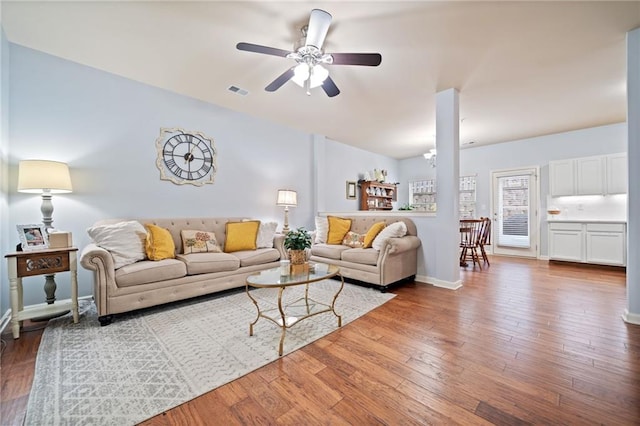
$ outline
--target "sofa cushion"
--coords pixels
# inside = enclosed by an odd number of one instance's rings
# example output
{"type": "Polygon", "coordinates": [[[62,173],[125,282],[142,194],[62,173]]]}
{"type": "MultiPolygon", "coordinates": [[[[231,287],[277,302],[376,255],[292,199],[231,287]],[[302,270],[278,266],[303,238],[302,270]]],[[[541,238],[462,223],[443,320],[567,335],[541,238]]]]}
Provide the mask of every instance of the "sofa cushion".
{"type": "Polygon", "coordinates": [[[245,250],[255,250],[257,247],[257,237],[260,224],[260,221],[246,221],[244,222],[227,222],[226,227],[226,232],[224,248],[224,252],[228,253],[245,250]]]}
{"type": "Polygon", "coordinates": [[[243,251],[238,251],[233,253],[240,261],[240,265],[241,267],[257,265],[278,261],[280,258],[280,254],[277,249],[271,248],[262,248],[262,249],[243,251]]]}
{"type": "Polygon", "coordinates": [[[380,252],[372,248],[354,248],[347,250],[343,251],[341,255],[341,260],[354,263],[370,265],[376,265],[380,252]]]}
{"type": "Polygon", "coordinates": [[[170,232],[165,228],[151,224],[144,224],[148,232],[146,243],[146,254],[149,259],[157,261],[159,260],[175,258],[175,245],[170,232]]]}
{"type": "Polygon", "coordinates": [[[351,226],[351,219],[347,219],[333,216],[328,216],[328,229],[327,244],[331,244],[340,245],[351,226]]]}
{"type": "Polygon", "coordinates": [[[158,261],[142,261],[122,267],[115,272],[115,280],[118,287],[127,287],[161,281],[179,278],[183,277],[187,275],[187,269],[185,263],[175,259],[166,259],[158,261]]]}
{"type": "Polygon", "coordinates": [[[192,253],[190,254],[182,254],[177,256],[178,259],[185,263],[188,275],[194,275],[208,273],[227,271],[232,271],[238,269],[240,265],[240,261],[236,256],[226,253],[192,253]]]}
{"type": "Polygon", "coordinates": [[[125,221],[117,223],[93,226],[87,229],[89,235],[97,245],[110,252],[114,262],[114,268],[118,269],[126,265],[132,264],[138,261],[146,258],[145,243],[147,236],[147,231],[138,221],[125,221]]]}
{"type": "Polygon", "coordinates": [[[311,251],[312,255],[326,258],[339,260],[343,251],[351,249],[350,247],[341,245],[317,244],[312,246],[311,251]]]}
{"type": "MultiPolygon", "coordinates": [[[[256,245],[258,249],[263,248],[273,248],[274,244],[274,239],[276,232],[278,223],[274,221],[266,222],[261,221],[259,227],[256,241],[256,245]]],[[[251,219],[244,219],[243,222],[247,222],[252,221],[251,219]]]]}
{"type": "Polygon", "coordinates": [[[183,245],[183,253],[188,254],[202,252],[209,252],[218,253],[222,251],[218,244],[214,233],[212,232],[193,230],[181,230],[181,237],[183,245]]]}

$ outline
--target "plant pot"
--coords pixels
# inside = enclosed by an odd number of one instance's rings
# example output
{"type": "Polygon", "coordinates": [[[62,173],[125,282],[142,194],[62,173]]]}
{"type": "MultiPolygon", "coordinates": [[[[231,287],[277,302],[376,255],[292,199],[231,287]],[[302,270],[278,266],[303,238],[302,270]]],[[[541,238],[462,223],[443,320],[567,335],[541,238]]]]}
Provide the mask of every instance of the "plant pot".
{"type": "Polygon", "coordinates": [[[289,257],[292,265],[297,265],[304,264],[306,261],[306,251],[304,250],[289,250],[289,257]]]}

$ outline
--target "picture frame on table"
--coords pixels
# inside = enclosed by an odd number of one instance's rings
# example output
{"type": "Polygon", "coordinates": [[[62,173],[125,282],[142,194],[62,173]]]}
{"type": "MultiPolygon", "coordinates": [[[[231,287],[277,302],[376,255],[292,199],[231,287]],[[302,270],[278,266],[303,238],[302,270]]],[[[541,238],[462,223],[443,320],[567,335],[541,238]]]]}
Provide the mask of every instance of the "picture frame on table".
{"type": "Polygon", "coordinates": [[[16,225],[23,252],[24,251],[30,251],[44,249],[48,248],[49,245],[48,240],[48,236],[44,224],[28,224],[26,225],[16,225]]]}
{"type": "Polygon", "coordinates": [[[346,184],[346,198],[351,200],[352,199],[356,199],[356,182],[354,181],[347,181],[346,184]]]}

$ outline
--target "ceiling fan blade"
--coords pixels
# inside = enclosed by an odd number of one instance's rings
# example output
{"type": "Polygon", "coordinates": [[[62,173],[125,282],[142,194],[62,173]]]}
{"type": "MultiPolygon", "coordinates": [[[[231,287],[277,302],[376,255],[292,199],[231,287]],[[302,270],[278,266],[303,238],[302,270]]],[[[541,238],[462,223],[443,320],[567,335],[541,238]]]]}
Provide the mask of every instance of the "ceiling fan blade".
{"type": "Polygon", "coordinates": [[[327,34],[332,17],[328,12],[318,9],[313,9],[311,12],[310,18],[307,30],[305,45],[309,46],[310,45],[315,47],[321,49],[322,45],[327,34]]]}
{"type": "Polygon", "coordinates": [[[373,66],[377,66],[381,64],[382,58],[379,53],[332,53],[333,60],[332,64],[337,65],[354,65],[373,66]]]}
{"type": "Polygon", "coordinates": [[[236,48],[239,50],[258,53],[271,55],[285,57],[292,52],[281,49],[249,43],[241,42],[236,45],[236,48]]]}
{"type": "Polygon", "coordinates": [[[330,76],[328,76],[323,83],[322,86],[323,89],[328,96],[331,97],[337,96],[340,92],[340,91],[330,76]]]}
{"type": "Polygon", "coordinates": [[[294,72],[293,68],[290,68],[278,77],[271,83],[267,86],[265,88],[266,91],[273,92],[277,90],[294,76],[294,72]]]}

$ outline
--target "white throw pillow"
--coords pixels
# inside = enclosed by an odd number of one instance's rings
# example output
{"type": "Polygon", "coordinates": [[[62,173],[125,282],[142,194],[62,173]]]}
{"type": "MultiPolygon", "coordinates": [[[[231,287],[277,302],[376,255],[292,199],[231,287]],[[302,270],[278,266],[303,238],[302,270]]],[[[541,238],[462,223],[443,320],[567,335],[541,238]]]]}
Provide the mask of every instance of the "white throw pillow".
{"type": "Polygon", "coordinates": [[[109,251],[113,257],[115,269],[131,264],[146,258],[145,244],[147,232],[143,225],[136,221],[127,221],[109,225],[101,225],[88,228],[87,231],[89,235],[97,245],[109,251]]]}
{"type": "Polygon", "coordinates": [[[261,222],[259,228],[257,238],[257,248],[273,248],[273,242],[276,231],[277,226],[277,222],[261,222]]]}
{"type": "Polygon", "coordinates": [[[329,227],[328,222],[328,218],[324,217],[316,216],[315,219],[315,227],[316,231],[315,238],[315,243],[326,243],[328,234],[329,227]]]}
{"type": "Polygon", "coordinates": [[[383,248],[385,241],[389,238],[397,237],[401,237],[405,236],[407,232],[407,228],[405,222],[399,221],[391,224],[387,226],[377,235],[372,244],[372,248],[379,251],[383,248]]]}

